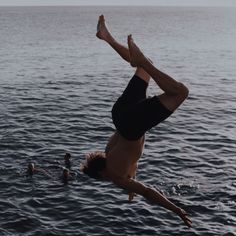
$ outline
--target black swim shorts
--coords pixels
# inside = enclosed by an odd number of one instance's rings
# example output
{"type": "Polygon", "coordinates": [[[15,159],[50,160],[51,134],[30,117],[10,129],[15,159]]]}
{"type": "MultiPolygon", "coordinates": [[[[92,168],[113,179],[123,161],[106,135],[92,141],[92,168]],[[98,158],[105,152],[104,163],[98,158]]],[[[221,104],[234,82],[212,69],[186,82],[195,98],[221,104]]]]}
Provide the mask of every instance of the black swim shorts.
{"type": "Polygon", "coordinates": [[[158,124],[164,120],[172,114],[159,100],[158,96],[154,96],[149,98],[146,97],[146,92],[148,85],[145,81],[138,77],[139,76],[134,75],[127,86],[123,93],[118,99],[114,105],[112,109],[112,116],[113,122],[116,128],[121,135],[125,138],[129,140],[137,140],[143,136],[145,132],[158,124]]]}

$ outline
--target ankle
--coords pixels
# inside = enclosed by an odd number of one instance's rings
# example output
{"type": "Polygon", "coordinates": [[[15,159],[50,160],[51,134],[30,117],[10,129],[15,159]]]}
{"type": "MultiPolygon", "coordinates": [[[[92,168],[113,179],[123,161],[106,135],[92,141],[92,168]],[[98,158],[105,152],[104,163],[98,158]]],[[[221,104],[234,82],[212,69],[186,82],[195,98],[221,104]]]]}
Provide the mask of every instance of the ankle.
{"type": "Polygon", "coordinates": [[[117,42],[112,36],[111,36],[105,41],[112,46],[118,43],[117,42]]]}
{"type": "Polygon", "coordinates": [[[140,63],[143,65],[151,65],[149,64],[153,65],[153,62],[148,58],[144,55],[143,54],[141,58],[140,56],[140,63]]]}

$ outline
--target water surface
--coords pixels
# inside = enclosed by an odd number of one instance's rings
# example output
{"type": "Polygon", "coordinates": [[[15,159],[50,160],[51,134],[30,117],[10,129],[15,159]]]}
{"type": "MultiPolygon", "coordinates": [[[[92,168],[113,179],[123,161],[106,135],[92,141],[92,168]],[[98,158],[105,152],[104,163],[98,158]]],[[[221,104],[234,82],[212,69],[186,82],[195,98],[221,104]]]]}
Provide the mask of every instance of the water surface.
{"type": "MultiPolygon", "coordinates": [[[[235,64],[236,58],[236,8],[213,8],[137,7],[133,8],[115,7],[0,7],[0,143],[1,172],[0,193],[0,235],[163,235],[197,235],[201,236],[236,235],[236,176],[235,172],[236,136],[236,78],[235,64]],[[150,204],[138,195],[132,203],[127,202],[128,197],[126,193],[110,184],[91,180],[79,172],[79,165],[86,153],[92,150],[103,150],[107,140],[114,130],[110,114],[111,107],[121,93],[133,74],[133,69],[125,62],[120,59],[109,46],[95,38],[97,16],[101,13],[105,14],[110,29],[118,40],[125,44],[127,35],[131,33],[144,52],[152,59],[157,66],[188,86],[190,90],[190,97],[166,122],[148,132],[144,154],[139,163],[137,178],[145,184],[158,188],[177,204],[189,212],[193,221],[193,229],[188,230],[177,217],[159,206],[150,204]],[[77,180],[65,185],[60,180],[61,169],[57,166],[63,165],[64,152],[71,152],[73,159],[73,170],[78,172],[77,180]],[[30,179],[23,174],[28,163],[33,161],[38,166],[48,170],[53,176],[52,180],[41,174],[30,179]]],[[[161,92],[152,80],[148,93],[153,95],[161,92]]]]}

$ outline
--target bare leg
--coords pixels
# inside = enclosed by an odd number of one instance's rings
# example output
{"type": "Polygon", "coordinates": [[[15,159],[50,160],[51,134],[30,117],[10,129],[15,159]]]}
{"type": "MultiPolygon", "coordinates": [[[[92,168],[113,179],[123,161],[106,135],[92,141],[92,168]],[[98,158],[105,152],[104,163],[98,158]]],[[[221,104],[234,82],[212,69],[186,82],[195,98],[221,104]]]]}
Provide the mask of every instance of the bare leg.
{"type": "MultiPolygon", "coordinates": [[[[105,19],[103,15],[102,15],[100,16],[99,17],[97,27],[97,31],[96,35],[99,39],[103,40],[109,44],[123,59],[130,63],[130,53],[128,47],[125,46],[116,41],[115,39],[109,31],[105,23],[105,19]]],[[[146,73],[144,69],[140,67],[138,67],[135,73],[135,74],[147,82],[149,82],[150,78],[150,74],[146,73]]]]}
{"type": "Polygon", "coordinates": [[[106,41],[121,57],[128,62],[130,62],[130,60],[129,49],[116,41],[109,31],[105,23],[105,19],[103,15],[102,14],[99,18],[97,26],[97,31],[96,36],[100,39],[106,41]]]}
{"type": "Polygon", "coordinates": [[[186,99],[188,95],[188,91],[187,87],[183,84],[173,79],[173,78],[157,69],[144,55],[138,47],[134,42],[131,35],[129,35],[128,38],[128,43],[130,55],[130,62],[132,66],[137,67],[135,66],[141,67],[154,79],[157,84],[164,92],[165,93],[159,96],[161,101],[169,110],[173,111],[186,99]]]}

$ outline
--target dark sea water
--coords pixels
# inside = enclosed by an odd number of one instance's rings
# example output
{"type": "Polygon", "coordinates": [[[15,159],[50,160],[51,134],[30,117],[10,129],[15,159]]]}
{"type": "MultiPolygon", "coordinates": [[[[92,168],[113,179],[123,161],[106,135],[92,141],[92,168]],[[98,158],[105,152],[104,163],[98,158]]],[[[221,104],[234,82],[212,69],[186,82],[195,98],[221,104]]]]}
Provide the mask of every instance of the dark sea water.
{"type": "MultiPolygon", "coordinates": [[[[236,8],[212,8],[138,7],[134,8],[88,7],[14,7],[0,9],[0,197],[0,236],[23,235],[58,235],[144,235],[232,236],[236,234],[236,8]],[[121,93],[133,74],[133,68],[119,58],[109,46],[95,38],[97,17],[101,12],[105,14],[110,29],[118,40],[126,45],[126,36],[131,33],[144,52],[152,59],[157,66],[188,86],[190,90],[189,98],[168,120],[147,133],[145,151],[139,163],[138,180],[150,186],[160,189],[169,198],[188,212],[193,222],[193,228],[189,229],[172,213],[137,196],[132,203],[128,203],[128,194],[111,184],[94,181],[80,173],[79,166],[85,154],[93,150],[104,150],[108,138],[114,130],[110,113],[111,107],[121,93]],[[64,153],[70,152],[73,159],[72,169],[77,173],[77,180],[64,184],[60,179],[64,153]],[[54,178],[41,175],[36,175],[31,178],[26,178],[24,173],[29,162],[34,162],[36,166],[48,170],[54,178]]],[[[150,95],[161,92],[152,81],[149,90],[150,95]]]]}

